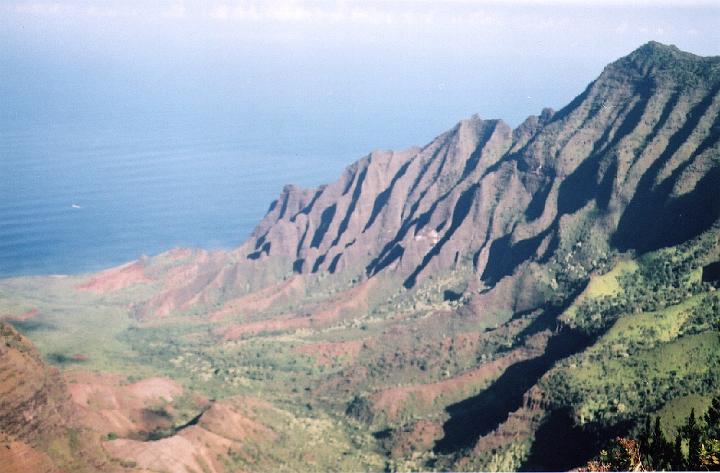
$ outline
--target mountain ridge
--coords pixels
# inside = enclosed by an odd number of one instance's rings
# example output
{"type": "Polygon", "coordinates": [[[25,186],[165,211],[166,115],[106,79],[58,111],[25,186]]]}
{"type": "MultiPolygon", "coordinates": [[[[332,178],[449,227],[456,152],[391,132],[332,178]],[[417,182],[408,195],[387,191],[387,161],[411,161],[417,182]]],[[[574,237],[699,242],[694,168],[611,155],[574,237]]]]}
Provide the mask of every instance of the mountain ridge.
{"type": "MultiPolygon", "coordinates": [[[[717,286],[703,270],[720,258],[720,57],[702,58],[653,41],[607,66],[585,90],[559,112],[546,108],[514,129],[501,120],[471,116],[424,145],[401,151],[374,151],[347,167],[336,181],[313,189],[285,186],[249,239],[233,251],[174,250],[88,276],[10,280],[0,286],[8,319],[33,337],[46,358],[64,366],[69,380],[97,379],[84,371],[132,373],[134,378],[101,389],[121,393],[139,377],[167,377],[191,392],[218,402],[207,415],[222,438],[209,450],[202,448],[203,436],[193,442],[214,472],[253,469],[417,470],[568,469],[580,466],[615,436],[628,434],[646,415],[678,411],[720,390],[720,346],[717,286]],[[240,432],[250,418],[260,435],[237,441],[232,425],[214,425],[223,408],[241,415],[240,432]],[[249,398],[263,398],[263,418],[240,408],[249,398]]],[[[162,446],[186,441],[202,429],[175,430],[177,401],[151,406],[150,425],[163,425],[161,446],[133,431],[109,431],[104,423],[87,427],[130,469],[163,455],[162,446]]],[[[196,468],[202,461],[184,456],[176,466],[196,468]]],[[[82,404],[90,419],[107,408],[82,404]]]]}
{"type": "MultiPolygon", "coordinates": [[[[707,193],[718,181],[711,152],[717,146],[718,112],[719,60],[699,57],[652,41],[610,65],[578,97],[557,113],[548,109],[527,119],[514,130],[502,120],[485,120],[473,115],[421,148],[413,147],[403,151],[374,151],[348,167],[337,181],[311,190],[287,185],[247,241],[231,253],[238,270],[257,288],[290,274],[347,273],[358,280],[384,273],[398,274],[407,290],[429,275],[471,261],[481,285],[492,286],[515,273],[519,265],[531,260],[547,261],[560,240],[558,233],[565,219],[583,220],[578,211],[599,213],[591,232],[599,233],[620,250],[652,251],[668,243],[680,243],[707,228],[719,215],[718,203],[710,198],[710,209],[692,212],[694,196],[707,193]],[[638,242],[643,238],[634,232],[643,209],[665,200],[652,211],[655,241],[638,242]],[[695,80],[676,91],[672,80],[690,74],[695,80]],[[683,221],[672,220],[672,215],[687,215],[683,221]],[[665,209],[671,200],[680,209],[665,209]],[[664,177],[664,188],[652,183],[664,177]],[[693,194],[690,186],[706,188],[693,194]],[[654,152],[665,144],[663,153],[654,152]],[[667,230],[677,235],[665,237],[667,230]],[[641,192],[632,199],[639,185],[641,192]],[[676,126],[687,117],[683,127],[676,126]]],[[[529,309],[539,298],[517,307],[529,309]]],[[[233,283],[228,280],[222,283],[231,293],[233,283]]]]}

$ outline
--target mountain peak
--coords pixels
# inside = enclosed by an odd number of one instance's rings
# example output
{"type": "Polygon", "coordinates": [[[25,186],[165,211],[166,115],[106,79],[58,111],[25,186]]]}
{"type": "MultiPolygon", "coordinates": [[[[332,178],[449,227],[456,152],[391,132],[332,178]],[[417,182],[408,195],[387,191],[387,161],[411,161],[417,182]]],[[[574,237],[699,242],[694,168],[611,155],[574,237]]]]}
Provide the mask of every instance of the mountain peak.
{"type": "Polygon", "coordinates": [[[652,77],[656,84],[663,84],[670,87],[674,87],[683,85],[690,86],[699,82],[714,83],[720,75],[720,57],[703,57],[684,51],[673,45],[668,45],[654,41],[649,41],[626,56],[610,64],[600,79],[623,77],[647,78],[652,77]]]}
{"type": "Polygon", "coordinates": [[[629,60],[636,64],[647,66],[666,67],[677,62],[701,60],[701,58],[690,53],[680,50],[676,45],[668,45],[655,41],[650,41],[635,50],[624,59],[629,60]]]}
{"type": "Polygon", "coordinates": [[[655,54],[680,53],[684,53],[677,46],[673,45],[668,45],[652,40],[637,48],[632,54],[654,55],[655,54]]]}

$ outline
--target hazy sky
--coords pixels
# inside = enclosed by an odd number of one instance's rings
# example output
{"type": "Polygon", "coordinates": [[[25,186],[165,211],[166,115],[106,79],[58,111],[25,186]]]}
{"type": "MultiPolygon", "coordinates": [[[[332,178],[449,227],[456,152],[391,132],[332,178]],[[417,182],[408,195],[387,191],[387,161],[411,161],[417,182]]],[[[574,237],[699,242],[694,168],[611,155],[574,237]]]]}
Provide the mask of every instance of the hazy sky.
{"type": "Polygon", "coordinates": [[[300,146],[325,150],[337,147],[361,151],[383,147],[400,148],[426,142],[462,118],[477,112],[483,118],[503,118],[513,125],[547,105],[558,109],[582,91],[606,64],[652,39],[703,55],[720,55],[720,1],[680,0],[605,1],[541,0],[509,1],[407,1],[385,2],[359,1],[317,2],[269,1],[41,1],[2,0],[0,12],[0,128],[22,128],[27,123],[55,125],[65,123],[105,123],[112,127],[154,123],[235,127],[252,138],[282,147],[300,146]]]}

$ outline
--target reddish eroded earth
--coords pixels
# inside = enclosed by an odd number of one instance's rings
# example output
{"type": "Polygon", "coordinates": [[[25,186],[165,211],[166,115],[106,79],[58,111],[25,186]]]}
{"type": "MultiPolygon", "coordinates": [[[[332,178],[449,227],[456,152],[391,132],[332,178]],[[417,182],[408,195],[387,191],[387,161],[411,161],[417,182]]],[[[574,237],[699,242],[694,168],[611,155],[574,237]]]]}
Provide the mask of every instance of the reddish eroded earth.
{"type": "Polygon", "coordinates": [[[233,325],[226,329],[222,333],[222,338],[227,341],[239,339],[245,335],[256,334],[266,332],[275,332],[308,328],[312,325],[309,317],[301,317],[289,315],[277,316],[272,319],[233,325]]]}
{"type": "Polygon", "coordinates": [[[58,472],[63,471],[57,468],[47,454],[34,448],[26,443],[12,438],[4,434],[0,434],[0,463],[3,473],[54,472],[58,472]]]}
{"type": "Polygon", "coordinates": [[[306,328],[319,328],[327,326],[350,313],[355,313],[368,307],[368,293],[376,283],[376,279],[371,279],[337,295],[331,300],[324,303],[307,315],[301,316],[290,314],[282,316],[277,316],[270,319],[232,325],[221,332],[223,340],[236,340],[245,335],[267,332],[294,330],[306,328]]]}
{"type": "Polygon", "coordinates": [[[368,306],[368,298],[372,290],[377,284],[377,279],[369,279],[360,283],[348,290],[340,293],[334,297],[329,302],[325,303],[321,309],[312,313],[310,318],[317,322],[323,323],[337,319],[346,313],[364,311],[368,306]]]}
{"type": "Polygon", "coordinates": [[[0,315],[0,321],[24,321],[33,318],[39,314],[39,310],[35,308],[36,309],[30,309],[19,315],[12,314],[8,314],[0,315]]]}
{"type": "Polygon", "coordinates": [[[63,377],[56,368],[47,366],[34,346],[11,326],[0,322],[0,469],[3,473],[28,472],[111,472],[124,470],[117,465],[109,463],[94,434],[80,429],[63,377]]]}
{"type": "Polygon", "coordinates": [[[183,389],[174,381],[164,378],[151,378],[130,384],[124,384],[119,376],[107,374],[98,374],[79,371],[72,371],[65,374],[71,399],[78,412],[78,417],[84,426],[105,434],[114,433],[120,436],[133,436],[140,432],[149,432],[159,428],[169,428],[172,423],[168,417],[157,413],[159,408],[172,410],[170,403],[183,393],[183,389]]]}
{"type": "Polygon", "coordinates": [[[182,387],[171,379],[155,377],[128,384],[118,375],[91,373],[79,370],[66,373],[69,394],[76,409],[76,415],[83,426],[101,434],[106,440],[102,442],[103,448],[111,457],[146,470],[185,473],[189,471],[226,472],[226,465],[221,459],[231,450],[239,452],[246,441],[267,442],[274,440],[276,434],[254,418],[262,418],[262,413],[275,408],[258,398],[236,397],[213,403],[201,398],[196,398],[198,416],[181,425],[171,419],[175,410],[173,404],[183,393],[182,387]],[[160,429],[166,432],[165,436],[156,440],[148,440],[141,434],[154,431],[160,429]]]}
{"type": "Polygon", "coordinates": [[[139,305],[137,316],[141,319],[145,320],[157,317],[164,317],[177,310],[188,310],[192,305],[202,302],[207,302],[208,294],[218,289],[225,281],[223,253],[198,250],[187,256],[181,253],[173,259],[178,260],[183,258],[187,260],[170,268],[162,274],[163,289],[148,300],[139,305]]]}
{"type": "Polygon", "coordinates": [[[299,353],[309,356],[315,359],[316,363],[320,365],[331,365],[339,359],[348,362],[353,362],[362,349],[365,343],[363,340],[349,340],[351,341],[333,342],[326,342],[310,343],[294,349],[299,353]]]}
{"type": "Polygon", "coordinates": [[[406,428],[395,430],[391,433],[385,444],[389,451],[392,458],[401,458],[411,456],[413,452],[420,452],[432,449],[435,441],[443,436],[443,430],[440,422],[424,419],[416,422],[406,428]]]}
{"type": "Polygon", "coordinates": [[[214,404],[202,414],[197,423],[180,429],[175,435],[153,441],[142,441],[126,439],[118,439],[105,442],[104,447],[112,456],[133,462],[139,467],[147,470],[183,473],[190,471],[221,473],[227,471],[225,463],[220,460],[231,450],[242,456],[242,446],[249,442],[254,443],[272,442],[277,434],[254,419],[260,416],[262,411],[275,408],[261,400],[247,397],[235,397],[214,404]]]}
{"type": "Polygon", "coordinates": [[[303,294],[304,290],[304,281],[302,277],[297,276],[283,282],[263,289],[258,291],[229,301],[220,309],[210,314],[208,318],[213,321],[221,320],[228,317],[247,313],[264,311],[279,302],[285,302],[293,297],[297,297],[303,294]]]}
{"type": "Polygon", "coordinates": [[[528,357],[528,354],[519,351],[515,351],[496,360],[489,362],[455,377],[433,383],[394,387],[379,392],[372,396],[373,412],[384,412],[390,420],[394,420],[407,402],[411,400],[425,407],[431,406],[438,398],[450,395],[487,382],[497,377],[509,366],[528,357]]]}
{"type": "Polygon", "coordinates": [[[371,398],[373,405],[373,412],[385,414],[389,420],[395,420],[408,402],[412,401],[420,408],[430,408],[437,400],[444,399],[451,401],[469,395],[471,391],[475,390],[484,386],[501,375],[511,365],[539,356],[544,352],[548,337],[547,333],[541,333],[528,339],[525,346],[514,350],[499,358],[482,364],[477,367],[457,376],[438,382],[394,387],[377,392],[371,398]]]}
{"type": "Polygon", "coordinates": [[[99,273],[93,276],[86,282],[80,285],[76,286],[76,290],[93,292],[99,294],[103,294],[113,292],[136,284],[153,282],[150,278],[146,276],[143,265],[140,261],[135,261],[99,273]]]}
{"type": "Polygon", "coordinates": [[[109,454],[113,456],[135,464],[143,468],[153,471],[185,473],[189,471],[204,471],[219,472],[224,471],[221,463],[216,460],[216,452],[226,450],[232,446],[233,442],[194,426],[187,429],[181,434],[150,442],[122,439],[106,442],[105,447],[109,454]]]}
{"type": "Polygon", "coordinates": [[[524,440],[530,442],[533,438],[536,430],[547,417],[547,407],[546,396],[539,387],[535,386],[524,394],[522,406],[509,414],[508,418],[492,431],[478,439],[474,446],[467,455],[459,459],[456,465],[459,471],[469,471],[474,469],[472,460],[485,452],[497,450],[511,442],[516,442],[524,440]]]}
{"type": "Polygon", "coordinates": [[[198,417],[179,425],[171,418],[175,410],[172,403],[183,394],[183,389],[174,381],[164,378],[150,378],[126,385],[120,376],[76,371],[66,373],[71,399],[76,409],[76,415],[84,427],[101,434],[103,438],[102,447],[111,457],[144,470],[172,472],[202,471],[220,473],[228,471],[222,459],[231,450],[241,455],[242,446],[248,441],[255,443],[271,442],[277,434],[255,419],[262,418],[262,413],[274,409],[270,404],[258,399],[246,397],[237,397],[211,403],[204,399],[196,398],[198,417]],[[164,437],[154,440],[147,440],[142,434],[154,431],[161,428],[166,433],[164,437]]]}

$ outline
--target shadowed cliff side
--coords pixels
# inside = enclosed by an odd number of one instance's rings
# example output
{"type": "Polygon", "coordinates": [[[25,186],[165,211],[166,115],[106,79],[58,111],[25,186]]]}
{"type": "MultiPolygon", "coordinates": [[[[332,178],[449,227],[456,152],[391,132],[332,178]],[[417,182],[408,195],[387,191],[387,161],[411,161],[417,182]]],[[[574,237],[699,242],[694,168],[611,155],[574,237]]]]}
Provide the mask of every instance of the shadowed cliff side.
{"type": "Polygon", "coordinates": [[[691,238],[709,227],[720,215],[720,195],[717,191],[720,101],[720,59],[699,57],[652,41],[612,64],[571,103],[555,114],[551,109],[529,118],[514,131],[501,120],[483,120],[476,116],[463,121],[422,148],[412,148],[401,152],[375,151],[347,168],[338,181],[312,190],[287,185],[246,243],[230,254],[206,255],[190,262],[188,277],[138,308],[140,313],[182,311],[199,302],[220,302],[265,287],[293,274],[340,274],[354,281],[384,273],[399,277],[409,290],[430,276],[471,264],[481,288],[497,290],[507,296],[470,295],[477,305],[488,305],[490,298],[505,308],[521,311],[539,306],[554,288],[553,275],[537,268],[578,243],[593,242],[576,253],[577,280],[602,267],[613,250],[645,252],[691,238]]]}

